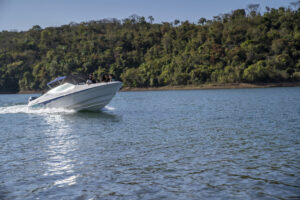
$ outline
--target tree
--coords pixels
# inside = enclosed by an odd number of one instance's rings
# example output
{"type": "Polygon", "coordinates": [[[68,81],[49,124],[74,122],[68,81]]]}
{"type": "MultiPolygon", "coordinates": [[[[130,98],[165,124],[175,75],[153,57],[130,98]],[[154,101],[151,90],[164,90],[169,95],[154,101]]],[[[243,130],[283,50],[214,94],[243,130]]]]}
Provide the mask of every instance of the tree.
{"type": "Polygon", "coordinates": [[[148,19],[149,19],[151,24],[152,24],[154,20],[153,16],[149,16],[148,19]]]}
{"type": "Polygon", "coordinates": [[[245,68],[244,75],[243,74],[244,78],[247,82],[258,82],[266,80],[267,76],[268,78],[268,73],[265,62],[264,61],[260,61],[252,65],[250,65],[246,70],[245,68]]]}
{"type": "Polygon", "coordinates": [[[206,19],[202,17],[202,18],[199,19],[198,24],[203,25],[204,25],[207,20],[206,19]]]}
{"type": "Polygon", "coordinates": [[[250,16],[255,17],[257,15],[257,11],[259,7],[259,4],[249,4],[247,7],[248,11],[249,9],[250,16]]]}
{"type": "Polygon", "coordinates": [[[174,25],[177,26],[180,22],[181,21],[177,19],[175,20],[174,21],[174,25]]]}
{"type": "Polygon", "coordinates": [[[299,1],[291,2],[290,5],[294,7],[295,10],[299,8],[300,6],[300,1],[298,0],[299,1]]]}

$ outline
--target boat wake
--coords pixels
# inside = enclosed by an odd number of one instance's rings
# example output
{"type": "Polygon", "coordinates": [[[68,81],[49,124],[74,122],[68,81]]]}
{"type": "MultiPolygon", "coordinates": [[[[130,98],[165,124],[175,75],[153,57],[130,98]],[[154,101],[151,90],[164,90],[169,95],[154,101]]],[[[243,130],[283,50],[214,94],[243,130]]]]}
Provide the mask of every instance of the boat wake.
{"type": "MultiPolygon", "coordinates": [[[[69,114],[76,113],[76,111],[74,110],[59,108],[42,108],[34,109],[30,108],[25,104],[23,105],[14,105],[10,106],[0,107],[0,114],[16,114],[20,113],[29,114],[42,114],[40,115],[47,114],[69,114]]],[[[106,111],[112,111],[116,109],[114,107],[106,106],[101,110],[106,111]]]]}
{"type": "Polygon", "coordinates": [[[0,114],[16,114],[20,113],[29,114],[65,114],[72,113],[76,112],[74,110],[70,110],[59,108],[46,108],[32,109],[30,108],[26,105],[14,105],[12,106],[0,107],[0,114]]]}
{"type": "Polygon", "coordinates": [[[110,106],[106,106],[101,110],[108,111],[114,111],[115,109],[115,108],[110,106]]]}

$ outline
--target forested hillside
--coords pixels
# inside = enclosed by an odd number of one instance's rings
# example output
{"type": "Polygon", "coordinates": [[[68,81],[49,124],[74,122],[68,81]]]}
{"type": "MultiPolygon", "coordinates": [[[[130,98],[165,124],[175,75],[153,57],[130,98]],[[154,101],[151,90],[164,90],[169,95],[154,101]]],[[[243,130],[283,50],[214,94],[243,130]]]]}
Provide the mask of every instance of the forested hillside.
{"type": "Polygon", "coordinates": [[[266,8],[266,12],[261,14],[257,5],[249,5],[248,8],[235,10],[230,13],[217,16],[210,20],[200,17],[197,24],[178,20],[157,24],[152,16],[146,18],[134,15],[124,20],[108,19],[79,23],[72,23],[59,27],[50,27],[43,29],[37,25],[25,32],[1,31],[0,36],[0,92],[16,92],[20,90],[39,90],[45,88],[46,83],[57,76],[78,73],[94,73],[98,81],[103,73],[113,74],[115,78],[123,81],[125,86],[136,87],[151,87],[171,85],[179,85],[213,83],[269,82],[300,81],[300,8],[297,3],[294,7],[274,9],[266,8]]]}

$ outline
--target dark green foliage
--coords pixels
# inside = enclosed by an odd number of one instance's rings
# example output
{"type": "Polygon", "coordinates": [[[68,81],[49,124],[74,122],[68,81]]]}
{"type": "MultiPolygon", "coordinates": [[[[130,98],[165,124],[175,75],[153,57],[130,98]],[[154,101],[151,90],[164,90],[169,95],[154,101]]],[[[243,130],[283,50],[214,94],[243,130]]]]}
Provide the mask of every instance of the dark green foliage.
{"type": "Polygon", "coordinates": [[[200,18],[198,24],[176,20],[172,23],[155,24],[152,16],[147,18],[134,15],[121,21],[115,19],[95,21],[77,24],[73,23],[59,27],[51,27],[43,29],[37,25],[25,32],[15,32],[1,31],[0,36],[0,92],[16,92],[20,90],[40,90],[45,87],[46,83],[57,76],[78,73],[94,73],[96,78],[100,80],[103,73],[110,73],[117,79],[121,79],[126,86],[137,87],[214,83],[264,82],[275,81],[291,81],[300,79],[300,12],[299,5],[293,9],[289,8],[269,9],[262,16],[258,11],[258,4],[252,4],[246,10],[238,9],[229,14],[215,16],[213,20],[200,18]]]}

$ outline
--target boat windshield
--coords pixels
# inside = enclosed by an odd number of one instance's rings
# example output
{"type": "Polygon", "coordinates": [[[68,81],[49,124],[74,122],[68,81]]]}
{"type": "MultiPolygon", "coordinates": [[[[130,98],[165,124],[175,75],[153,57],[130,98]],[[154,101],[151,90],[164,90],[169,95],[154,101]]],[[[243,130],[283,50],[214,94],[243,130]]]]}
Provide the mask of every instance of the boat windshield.
{"type": "Polygon", "coordinates": [[[65,76],[58,77],[46,84],[49,88],[53,88],[57,86],[58,85],[62,85],[64,83],[70,83],[75,85],[84,84],[85,84],[86,80],[87,80],[87,76],[82,74],[77,74],[73,75],[65,76]]]}
{"type": "Polygon", "coordinates": [[[75,88],[75,85],[74,85],[70,83],[65,83],[63,84],[58,86],[52,89],[47,92],[49,94],[53,94],[62,93],[66,92],[75,88]]]}

